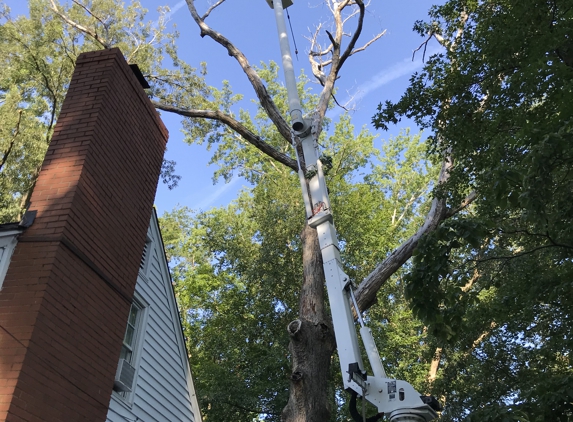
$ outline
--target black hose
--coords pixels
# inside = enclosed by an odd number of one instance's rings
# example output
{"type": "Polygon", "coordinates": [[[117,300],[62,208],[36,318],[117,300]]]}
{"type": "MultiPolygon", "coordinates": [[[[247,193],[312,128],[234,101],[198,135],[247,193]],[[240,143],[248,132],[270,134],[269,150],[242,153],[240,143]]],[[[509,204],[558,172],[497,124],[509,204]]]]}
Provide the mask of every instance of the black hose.
{"type": "MultiPolygon", "coordinates": [[[[357,394],[355,391],[351,391],[351,400],[350,398],[349,408],[351,416],[355,422],[365,422],[362,416],[357,410],[356,404],[357,398],[357,394]]],[[[384,413],[377,413],[379,414],[366,418],[366,422],[375,422],[379,420],[383,417],[384,413]]]]}

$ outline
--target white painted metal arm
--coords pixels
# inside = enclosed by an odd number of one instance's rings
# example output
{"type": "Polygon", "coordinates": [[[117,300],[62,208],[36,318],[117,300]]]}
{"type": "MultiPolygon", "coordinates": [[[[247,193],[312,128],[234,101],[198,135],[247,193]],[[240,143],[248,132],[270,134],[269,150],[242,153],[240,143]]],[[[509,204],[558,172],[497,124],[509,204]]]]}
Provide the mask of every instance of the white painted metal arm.
{"type": "Polygon", "coordinates": [[[355,310],[361,325],[360,332],[373,375],[367,375],[358,341],[351,302],[355,302],[352,291],[352,283],[342,268],[336,230],[333,221],[322,164],[318,158],[317,129],[312,127],[311,121],[302,117],[283,13],[283,8],[291,5],[290,0],[271,0],[276,17],[290,108],[293,133],[293,144],[299,167],[299,176],[309,225],[317,230],[322,256],[335,334],[344,386],[345,390],[352,390],[377,407],[378,411],[388,416],[391,422],[427,422],[437,417],[437,413],[427,404],[419,393],[406,381],[387,378],[370,329],[364,325],[358,309],[355,303],[355,310]],[[300,139],[306,167],[306,175],[301,170],[295,143],[296,138],[300,139]]]}
{"type": "MultiPolygon", "coordinates": [[[[373,372],[372,376],[366,374],[358,342],[351,305],[352,295],[352,287],[349,278],[342,270],[336,232],[333,224],[329,221],[324,221],[316,226],[322,254],[329,300],[330,302],[340,364],[345,389],[351,389],[377,407],[378,411],[389,416],[391,421],[410,422],[427,422],[437,417],[437,413],[423,401],[422,397],[410,384],[405,381],[387,378],[376,346],[370,329],[361,323],[360,333],[369,362],[373,372]]],[[[330,208],[320,212],[330,213],[330,208]]]]}

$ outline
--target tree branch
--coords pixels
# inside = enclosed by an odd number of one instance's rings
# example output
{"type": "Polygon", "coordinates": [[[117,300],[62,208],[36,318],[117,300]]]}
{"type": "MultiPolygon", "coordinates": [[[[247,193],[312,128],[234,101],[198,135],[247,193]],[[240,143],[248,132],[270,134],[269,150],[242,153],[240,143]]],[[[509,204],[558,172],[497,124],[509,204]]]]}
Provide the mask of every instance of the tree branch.
{"type": "Polygon", "coordinates": [[[350,55],[353,55],[359,52],[361,52],[365,50],[372,44],[386,34],[386,30],[383,30],[383,31],[379,33],[361,47],[355,49],[351,51],[350,55]]]}
{"type": "Polygon", "coordinates": [[[446,212],[446,218],[448,218],[456,214],[460,211],[462,210],[472,203],[477,197],[476,191],[472,191],[462,202],[458,207],[450,209],[446,212]]]}
{"type": "MultiPolygon", "coordinates": [[[[59,10],[54,0],[50,0],[51,5],[51,9],[62,19],[67,23],[73,27],[86,34],[90,36],[98,42],[105,48],[111,48],[107,40],[99,36],[96,32],[89,29],[85,27],[70,19],[59,10]]],[[[92,13],[88,11],[90,14],[92,13]]]]}
{"type": "MultiPolygon", "coordinates": [[[[331,51],[332,55],[331,59],[327,62],[321,62],[321,70],[323,71],[325,66],[330,65],[328,76],[324,78],[323,88],[313,118],[313,129],[317,138],[322,130],[322,123],[327,110],[329,102],[333,92],[335,82],[338,78],[340,70],[347,59],[351,55],[364,50],[385,33],[383,32],[377,35],[363,46],[355,49],[356,44],[362,33],[365,11],[365,3],[361,0],[345,0],[340,2],[332,1],[328,1],[328,5],[333,15],[336,30],[334,35],[326,31],[331,43],[325,52],[331,51]],[[358,15],[357,25],[343,53],[341,49],[342,38],[346,35],[344,31],[344,25],[350,17],[358,15]],[[357,11],[352,12],[347,18],[342,19],[342,13],[345,8],[350,6],[357,6],[357,11]]],[[[314,57],[322,57],[324,54],[311,48],[309,55],[311,66],[316,64],[314,57]]],[[[316,32],[313,39],[316,39],[316,32]]]]}
{"type": "Polygon", "coordinates": [[[411,197],[404,207],[404,209],[397,220],[395,218],[397,210],[395,207],[394,213],[392,219],[392,226],[397,226],[407,214],[408,210],[412,204],[416,201],[421,198],[424,192],[422,190],[418,195],[414,194],[411,197]]]}
{"type": "Polygon", "coordinates": [[[464,27],[469,17],[469,16],[464,10],[460,14],[460,25],[456,34],[453,41],[446,40],[435,28],[432,29],[428,32],[427,37],[413,52],[412,57],[412,61],[414,60],[416,52],[423,48],[423,54],[422,61],[424,61],[428,43],[432,38],[436,39],[438,43],[448,50],[448,51],[453,52],[457,44],[463,33],[464,27]]]}
{"type": "Polygon", "coordinates": [[[494,321],[492,321],[489,326],[489,329],[487,329],[481,333],[478,337],[478,338],[473,341],[471,346],[464,354],[466,357],[470,355],[483,341],[486,337],[490,335],[492,331],[493,330],[497,327],[497,323],[494,321]]]}
{"type": "Polygon", "coordinates": [[[219,1],[210,7],[209,8],[201,18],[203,20],[205,20],[215,8],[222,4],[225,0],[219,0],[219,1]]]}
{"type": "Polygon", "coordinates": [[[413,49],[412,57],[412,61],[414,61],[416,52],[418,52],[423,46],[423,51],[422,62],[424,62],[428,43],[435,35],[437,40],[438,39],[435,33],[430,33],[426,39],[414,50],[413,49]]]}
{"type": "Polygon", "coordinates": [[[224,124],[232,130],[241,135],[243,139],[270,157],[295,171],[298,171],[297,161],[279,151],[261,139],[261,138],[250,131],[238,121],[226,114],[220,111],[204,110],[188,110],[160,103],[156,101],[152,101],[153,105],[158,109],[174,113],[186,117],[216,120],[224,124]]]}
{"type": "MultiPolygon", "coordinates": [[[[384,283],[410,258],[419,241],[422,236],[434,230],[443,220],[447,218],[446,199],[433,198],[431,208],[421,228],[412,236],[395,250],[383,261],[362,281],[355,292],[356,297],[359,308],[363,312],[370,308],[376,301],[376,294],[384,283]]],[[[443,162],[438,181],[439,184],[443,183],[449,178],[449,171],[453,164],[451,159],[448,156],[443,162]]]]}
{"type": "Polygon", "coordinates": [[[442,355],[442,348],[438,346],[435,350],[431,363],[429,373],[428,371],[427,379],[431,387],[437,376],[442,355]]]}
{"type": "Polygon", "coordinates": [[[321,57],[328,54],[332,51],[333,47],[331,43],[326,49],[323,50],[319,45],[319,51],[315,51],[314,49],[317,44],[318,46],[317,39],[319,34],[321,29],[322,29],[322,24],[318,24],[314,33],[312,37],[310,38],[307,37],[311,44],[309,55],[310,55],[314,57],[319,56],[321,57]]]}
{"type": "MultiPolygon", "coordinates": [[[[77,0],[72,0],[73,2],[74,3],[81,7],[91,16],[101,23],[105,31],[106,37],[106,38],[109,36],[107,24],[105,23],[88,8],[82,4],[77,0]]],[[[51,5],[54,5],[53,1],[51,5]]]]}
{"type": "Polygon", "coordinates": [[[571,246],[558,244],[551,244],[539,246],[529,250],[522,252],[515,253],[514,255],[508,256],[496,256],[488,257],[480,259],[471,259],[467,261],[469,262],[473,261],[477,263],[481,263],[489,261],[502,261],[507,262],[511,260],[535,253],[537,251],[549,248],[558,248],[573,249],[571,246]]]}
{"type": "Polygon", "coordinates": [[[0,162],[0,171],[6,162],[11,152],[14,145],[16,139],[19,133],[19,131],[22,115],[23,110],[21,109],[19,110],[18,111],[18,118],[17,123],[8,148],[5,153],[4,153],[1,161],[0,162]]]}
{"type": "Polygon", "coordinates": [[[291,128],[282,116],[276,105],[268,93],[262,80],[255,70],[251,66],[246,57],[238,48],[225,37],[208,26],[199,15],[194,5],[194,0],[186,0],[190,12],[193,18],[199,27],[201,32],[201,37],[208,36],[227,50],[229,55],[237,61],[249,80],[262,106],[265,110],[269,117],[285,140],[291,143],[291,128]]]}
{"type": "MultiPolygon", "coordinates": [[[[411,237],[396,249],[368,275],[358,287],[355,293],[360,310],[363,312],[370,308],[376,301],[376,294],[383,284],[410,258],[420,239],[423,235],[432,231],[444,220],[454,215],[475,200],[476,196],[475,192],[471,192],[458,207],[448,210],[444,199],[433,198],[431,208],[421,228],[411,237]]],[[[427,42],[433,36],[450,51],[454,50],[463,33],[464,26],[468,19],[468,14],[463,10],[460,15],[460,25],[452,43],[449,46],[442,36],[433,31],[428,36],[427,42]]],[[[449,172],[453,163],[450,150],[445,158],[439,175],[438,184],[443,184],[449,177],[449,172]]]]}
{"type": "Polygon", "coordinates": [[[339,71],[348,57],[351,55],[356,43],[360,36],[362,31],[365,12],[365,8],[364,4],[362,0],[355,0],[355,4],[359,7],[359,13],[357,26],[355,30],[347,47],[344,52],[341,56],[338,62],[336,71],[337,75],[339,71]]]}

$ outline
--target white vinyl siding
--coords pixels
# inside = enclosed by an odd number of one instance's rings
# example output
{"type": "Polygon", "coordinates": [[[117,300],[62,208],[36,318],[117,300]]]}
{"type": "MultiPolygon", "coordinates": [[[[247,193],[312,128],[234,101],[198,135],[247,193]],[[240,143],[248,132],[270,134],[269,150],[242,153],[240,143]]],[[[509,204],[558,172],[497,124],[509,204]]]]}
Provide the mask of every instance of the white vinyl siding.
{"type": "Polygon", "coordinates": [[[200,422],[197,406],[197,402],[190,374],[178,313],[159,234],[155,214],[153,215],[149,235],[151,242],[147,252],[146,276],[140,273],[136,287],[136,294],[146,302],[146,322],[142,330],[142,343],[139,355],[136,379],[131,404],[123,402],[117,393],[113,394],[107,418],[108,422],[124,422],[128,419],[144,422],[200,422]]]}

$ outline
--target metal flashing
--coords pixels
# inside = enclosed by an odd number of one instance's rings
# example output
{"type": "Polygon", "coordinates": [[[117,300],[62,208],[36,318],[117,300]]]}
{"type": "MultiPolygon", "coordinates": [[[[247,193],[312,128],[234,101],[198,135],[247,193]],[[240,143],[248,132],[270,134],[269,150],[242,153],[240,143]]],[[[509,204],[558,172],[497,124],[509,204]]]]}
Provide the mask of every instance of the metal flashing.
{"type": "Polygon", "coordinates": [[[12,222],[0,224],[0,232],[4,232],[13,231],[23,232],[24,230],[32,225],[35,219],[37,211],[27,211],[24,215],[21,221],[17,222],[12,222]]]}

